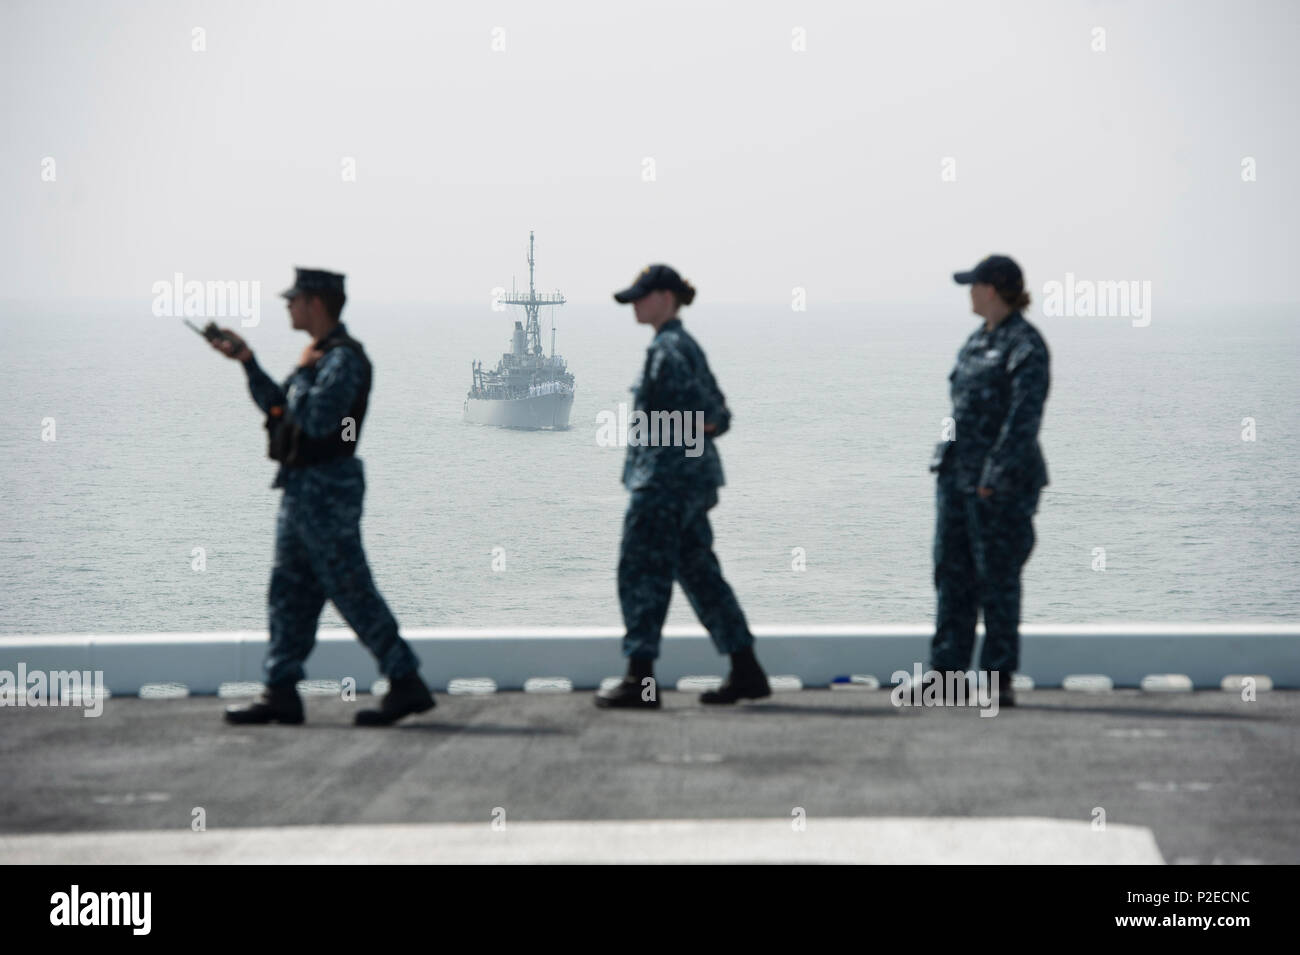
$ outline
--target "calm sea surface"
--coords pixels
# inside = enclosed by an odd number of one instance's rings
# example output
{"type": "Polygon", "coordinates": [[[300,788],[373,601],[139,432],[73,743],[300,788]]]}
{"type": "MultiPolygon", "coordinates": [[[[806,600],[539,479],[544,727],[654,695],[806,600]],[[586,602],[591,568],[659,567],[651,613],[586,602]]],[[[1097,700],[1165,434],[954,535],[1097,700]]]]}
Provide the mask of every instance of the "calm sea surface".
{"type": "MultiPolygon", "coordinates": [[[[220,358],[175,319],[155,318],[145,305],[0,306],[4,346],[0,409],[0,634],[263,628],[277,501],[261,423],[238,366],[220,358]],[[206,570],[192,570],[194,548],[205,549],[206,570]],[[43,419],[54,419],[55,441],[42,441],[43,419]]],[[[1163,312],[1143,329],[1122,318],[1048,318],[1030,313],[1051,347],[1053,380],[1041,437],[1051,477],[1037,517],[1038,545],[1025,571],[1025,621],[1294,621],[1300,618],[1300,307],[1229,312],[1163,312]],[[1256,441],[1242,440],[1244,418],[1255,419],[1256,441]],[[1105,570],[1094,569],[1096,548],[1104,548],[1105,570]]],[[[571,431],[515,432],[463,424],[460,413],[474,357],[493,366],[507,342],[513,316],[482,308],[353,304],[344,316],[376,364],[375,387],[360,447],[368,483],[363,533],[375,578],[405,626],[615,624],[620,621],[614,576],[625,493],[619,483],[622,449],[598,447],[596,416],[627,400],[650,333],[614,304],[558,309],[559,347],[578,379],[571,431]],[[493,548],[504,548],[505,570],[493,571],[493,548]]],[[[722,565],[753,623],[923,623],[932,619],[933,479],[925,467],[948,407],[946,375],[974,322],[955,293],[951,309],[839,307],[796,314],[785,308],[694,305],[682,314],[704,347],[736,417],[719,444],[728,481],[712,517],[722,565]],[[794,548],[806,554],[806,571],[792,570],[794,548]]],[[[269,305],[250,338],[262,364],[278,379],[290,370],[307,339],[289,332],[283,310],[269,305]]],[[[668,622],[695,622],[679,592],[668,622]]],[[[331,606],[322,624],[342,626],[331,606]]]]}

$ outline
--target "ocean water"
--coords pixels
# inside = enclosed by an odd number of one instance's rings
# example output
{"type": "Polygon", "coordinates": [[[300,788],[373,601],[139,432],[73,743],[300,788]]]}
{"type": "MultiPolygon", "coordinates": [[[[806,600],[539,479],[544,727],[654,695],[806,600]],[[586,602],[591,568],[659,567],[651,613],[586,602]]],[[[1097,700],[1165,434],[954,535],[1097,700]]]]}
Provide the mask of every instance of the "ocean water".
{"type": "MultiPolygon", "coordinates": [[[[261,423],[238,366],[219,357],[175,319],[154,317],[148,304],[5,305],[0,447],[5,493],[0,498],[0,634],[263,628],[277,501],[261,423]],[[206,569],[193,570],[194,548],[204,549],[206,569]],[[54,421],[55,441],[41,440],[46,418],[54,421]]],[[[1143,329],[1122,318],[1050,318],[1029,312],[1053,350],[1053,382],[1041,435],[1051,477],[1037,516],[1038,544],[1024,574],[1025,622],[1160,621],[1295,621],[1300,615],[1300,381],[1300,307],[1204,311],[1167,309],[1143,329]],[[1254,419],[1255,441],[1242,440],[1245,418],[1254,419]]],[[[350,303],[345,318],[376,364],[375,387],[359,450],[369,482],[362,531],[376,581],[405,626],[618,624],[615,567],[626,495],[619,482],[623,450],[597,445],[597,414],[626,401],[651,332],[614,304],[558,309],[559,345],[578,381],[570,431],[516,432],[464,424],[460,413],[473,358],[492,366],[506,346],[513,316],[480,308],[427,305],[371,307],[350,303]],[[493,570],[494,548],[504,549],[505,568],[493,570]]],[[[736,417],[719,445],[728,482],[712,515],[721,563],[753,623],[925,623],[933,616],[931,552],[935,492],[927,461],[948,409],[947,376],[958,348],[976,321],[956,294],[952,308],[841,306],[794,313],[786,307],[693,305],[682,316],[704,347],[736,417]],[[795,548],[801,548],[807,569],[793,569],[795,548]]],[[[307,339],[290,331],[283,310],[270,304],[249,336],[262,364],[278,379],[291,368],[307,339]]],[[[694,622],[689,606],[678,592],[668,623],[694,622]]],[[[321,623],[343,625],[330,606],[321,623]]]]}

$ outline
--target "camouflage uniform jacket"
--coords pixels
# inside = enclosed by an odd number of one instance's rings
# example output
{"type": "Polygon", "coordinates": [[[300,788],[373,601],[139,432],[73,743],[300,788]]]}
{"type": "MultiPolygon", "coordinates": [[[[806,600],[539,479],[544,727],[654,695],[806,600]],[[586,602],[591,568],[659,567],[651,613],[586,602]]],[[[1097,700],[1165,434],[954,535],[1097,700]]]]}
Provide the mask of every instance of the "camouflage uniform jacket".
{"type": "MultiPolygon", "coordinates": [[[[314,366],[296,368],[281,386],[276,384],[252,357],[245,364],[251,395],[264,414],[277,405],[287,408],[306,434],[314,438],[322,438],[340,428],[365,381],[366,371],[363,358],[350,347],[331,348],[314,366]]],[[[354,483],[361,480],[361,463],[356,457],[338,457],[305,467],[291,468],[281,466],[271,487],[292,490],[322,483],[354,483]]],[[[346,334],[344,325],[340,322],[326,338],[339,333],[346,334]]]]}
{"type": "Polygon", "coordinates": [[[692,456],[686,453],[691,448],[680,446],[656,446],[635,442],[630,433],[622,480],[627,489],[634,491],[651,487],[688,491],[711,491],[725,483],[720,458],[713,441],[729,429],[731,414],[712,374],[703,351],[693,337],[686,332],[680,319],[673,318],[662,325],[649,346],[641,375],[634,386],[635,410],[649,415],[654,412],[681,412],[683,417],[703,411],[703,422],[717,427],[711,435],[700,435],[693,440],[703,443],[699,454],[692,456]]]}
{"type": "Polygon", "coordinates": [[[987,486],[999,494],[1032,493],[1048,483],[1046,465],[1037,438],[1050,381],[1050,356],[1040,333],[1016,311],[988,333],[982,324],[962,346],[950,377],[956,437],[943,452],[939,472],[955,481],[963,491],[987,486]]]}

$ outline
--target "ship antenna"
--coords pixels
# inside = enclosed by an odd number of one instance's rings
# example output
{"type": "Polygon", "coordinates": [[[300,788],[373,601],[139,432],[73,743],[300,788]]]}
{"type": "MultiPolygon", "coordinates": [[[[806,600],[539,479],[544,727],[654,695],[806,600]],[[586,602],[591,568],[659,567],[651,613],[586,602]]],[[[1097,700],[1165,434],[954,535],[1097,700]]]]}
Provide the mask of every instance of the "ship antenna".
{"type": "Polygon", "coordinates": [[[522,306],[527,316],[526,335],[526,354],[534,356],[544,356],[545,352],[541,341],[539,315],[542,306],[552,307],[552,323],[553,321],[553,306],[565,304],[565,300],[562,294],[558,292],[538,295],[535,285],[535,234],[531,229],[527,256],[529,267],[529,287],[526,295],[521,291],[512,290],[506,304],[522,306]]]}
{"type": "Polygon", "coordinates": [[[534,245],[534,233],[530,229],[530,235],[528,259],[529,269],[529,281],[530,279],[529,294],[530,298],[534,298],[534,253],[533,249],[534,245]]]}

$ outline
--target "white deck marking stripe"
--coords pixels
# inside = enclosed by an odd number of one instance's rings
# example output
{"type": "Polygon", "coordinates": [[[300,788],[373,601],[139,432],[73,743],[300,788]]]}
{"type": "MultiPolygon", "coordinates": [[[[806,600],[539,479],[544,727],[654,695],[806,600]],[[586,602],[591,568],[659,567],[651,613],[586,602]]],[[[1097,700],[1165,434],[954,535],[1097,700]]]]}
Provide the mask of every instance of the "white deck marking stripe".
{"type": "Polygon", "coordinates": [[[319,826],[165,831],[99,832],[0,835],[0,864],[176,864],[381,863],[734,862],[1090,864],[1163,864],[1163,860],[1150,829],[1120,824],[1095,831],[1089,822],[1028,817],[982,818],[810,818],[799,833],[784,819],[607,821],[593,822],[508,822],[504,830],[494,831],[488,823],[319,826]]]}

